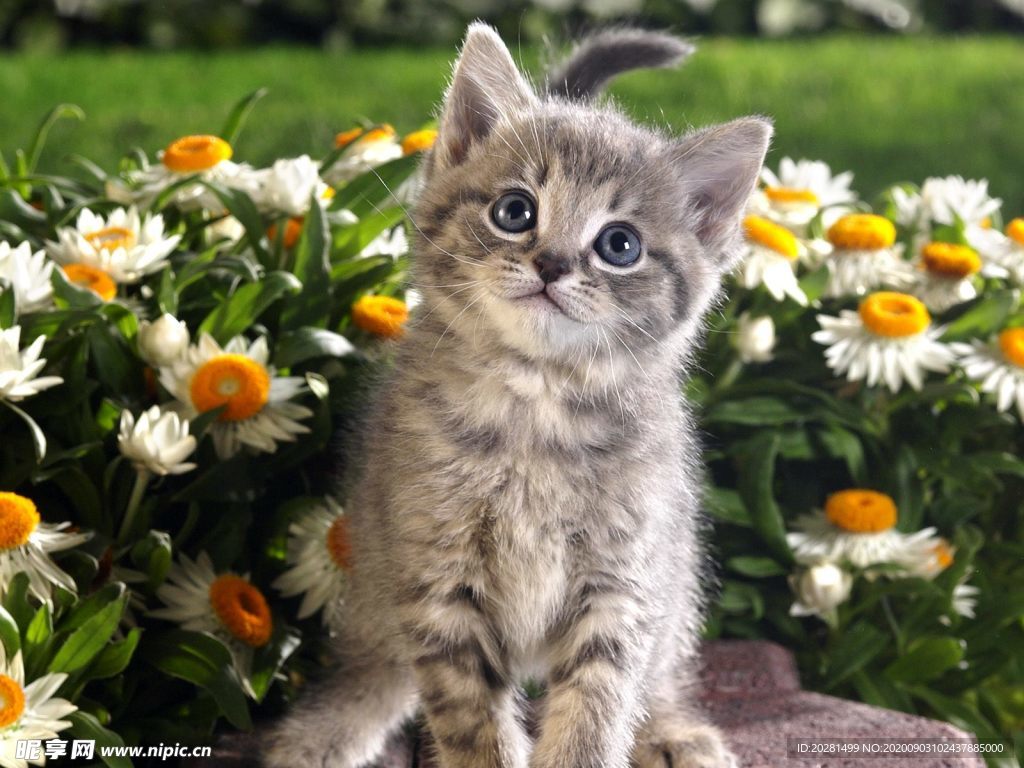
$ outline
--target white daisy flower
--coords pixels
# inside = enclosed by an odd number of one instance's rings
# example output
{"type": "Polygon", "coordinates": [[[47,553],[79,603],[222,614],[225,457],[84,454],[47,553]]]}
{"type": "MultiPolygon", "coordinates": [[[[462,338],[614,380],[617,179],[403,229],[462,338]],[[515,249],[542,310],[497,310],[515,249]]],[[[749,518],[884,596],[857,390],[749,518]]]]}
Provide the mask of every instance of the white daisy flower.
{"type": "Polygon", "coordinates": [[[41,601],[50,603],[53,586],[59,586],[71,592],[76,592],[74,580],[51,560],[50,553],[70,549],[89,539],[92,534],[82,533],[64,533],[71,523],[50,524],[42,522],[36,506],[32,500],[12,492],[0,492],[0,596],[4,595],[16,573],[25,573],[29,578],[29,593],[41,601]]]}
{"type": "Polygon", "coordinates": [[[189,422],[172,411],[165,412],[158,406],[154,406],[141,414],[138,420],[127,410],[122,411],[119,428],[118,446],[121,453],[132,462],[138,470],[146,470],[156,475],[182,474],[195,468],[196,464],[183,461],[196,449],[196,439],[189,434],[189,422]]]}
{"type": "Polygon", "coordinates": [[[342,602],[347,582],[347,575],[351,567],[351,545],[348,518],[339,504],[329,497],[300,519],[289,526],[287,563],[291,567],[272,584],[285,597],[303,594],[297,618],[304,619],[321,609],[323,622],[334,633],[340,628],[342,617],[342,602]]]}
{"type": "Polygon", "coordinates": [[[47,360],[40,357],[46,338],[41,335],[26,349],[20,350],[21,329],[19,325],[0,330],[0,399],[15,403],[64,382],[60,376],[37,377],[39,372],[45,367],[47,360]]]}
{"type": "Polygon", "coordinates": [[[242,240],[246,233],[244,226],[237,218],[231,215],[226,215],[218,217],[205,228],[206,242],[210,244],[221,242],[226,248],[242,240]]]}
{"type": "Polygon", "coordinates": [[[139,325],[137,337],[138,349],[141,357],[149,364],[156,367],[170,365],[180,359],[188,349],[190,334],[184,322],[165,312],[161,317],[154,321],[143,320],[139,325]]]}
{"type": "Polygon", "coordinates": [[[66,673],[54,673],[43,675],[26,685],[24,666],[20,650],[9,660],[4,646],[0,642],[0,765],[4,768],[27,768],[29,761],[34,765],[43,765],[46,760],[42,757],[30,761],[17,757],[17,742],[23,740],[45,740],[57,738],[59,732],[70,727],[72,722],[62,719],[78,709],[75,705],[54,695],[68,677],[66,673]]]}
{"type": "Polygon", "coordinates": [[[255,698],[251,683],[253,651],[269,643],[273,630],[273,622],[269,606],[262,592],[248,581],[248,577],[229,573],[217,574],[207,553],[201,552],[195,562],[182,553],[179,563],[172,564],[165,583],[158,588],[157,596],[167,607],[150,611],[151,616],[178,623],[185,630],[210,633],[222,641],[230,651],[237,671],[247,694],[255,698]]]}
{"type": "Polygon", "coordinates": [[[908,560],[905,564],[908,574],[930,580],[937,576],[954,562],[955,551],[947,541],[939,536],[931,547],[922,549],[917,554],[917,558],[908,560]]]}
{"type": "Polygon", "coordinates": [[[317,198],[328,199],[333,195],[333,191],[320,177],[318,164],[306,154],[296,158],[277,160],[272,167],[254,172],[253,178],[256,185],[253,200],[262,211],[275,212],[294,217],[303,216],[308,212],[311,200],[315,194],[317,198]]]}
{"type": "Polygon", "coordinates": [[[897,565],[906,568],[921,561],[924,553],[933,549],[939,540],[933,527],[910,534],[896,532],[897,509],[893,499],[885,494],[870,490],[848,489],[829,495],[824,509],[798,518],[794,525],[800,530],[787,534],[787,541],[798,563],[814,565],[822,561],[864,569],[883,564],[897,565]]]}
{"type": "Polygon", "coordinates": [[[747,215],[744,221],[747,243],[746,253],[739,269],[738,280],[746,289],[754,289],[762,284],[776,301],[783,301],[788,296],[805,307],[808,301],[796,278],[795,263],[802,251],[802,247],[794,235],[787,229],[761,216],[747,215]]]}
{"type": "Polygon", "coordinates": [[[872,293],[862,301],[858,311],[842,310],[839,317],[819,315],[818,321],[822,329],[811,336],[814,341],[828,346],[825,355],[828,366],[838,375],[846,374],[848,381],[866,380],[868,387],[885,383],[893,393],[897,392],[905,381],[917,391],[922,388],[925,371],[947,372],[955,356],[949,346],[937,340],[944,330],[932,327],[930,316],[922,301],[906,294],[891,292],[872,293]]]}
{"type": "Polygon", "coordinates": [[[58,242],[48,241],[47,248],[51,256],[62,265],[83,265],[101,270],[117,283],[135,284],[145,276],[161,269],[181,239],[180,235],[165,236],[163,216],[145,214],[141,219],[137,209],[132,206],[128,208],[117,208],[106,217],[94,213],[86,208],[80,212],[74,227],[63,227],[57,230],[58,242]]]}
{"type": "Polygon", "coordinates": [[[744,363],[761,363],[771,361],[776,340],[775,325],[773,319],[769,316],[752,317],[746,312],[739,316],[735,343],[740,359],[744,363]]]}
{"type": "Polygon", "coordinates": [[[954,587],[952,594],[952,607],[955,613],[963,617],[970,618],[974,618],[977,601],[977,595],[981,593],[978,587],[961,582],[954,587]]]}
{"type": "Polygon", "coordinates": [[[761,178],[765,187],[755,192],[751,202],[752,212],[766,217],[802,235],[810,221],[824,209],[824,223],[827,227],[857,200],[857,195],[849,188],[854,174],[849,171],[833,176],[830,168],[825,162],[802,159],[797,161],[785,156],[780,162],[778,175],[767,168],[763,169],[761,178]]]}
{"type": "Polygon", "coordinates": [[[959,176],[950,176],[943,178],[927,178],[921,189],[921,204],[925,217],[931,222],[944,225],[954,225],[958,219],[965,224],[982,224],[998,211],[1002,203],[1001,199],[989,197],[987,180],[966,180],[959,176]]]}
{"type": "Polygon", "coordinates": [[[955,343],[951,347],[959,357],[959,364],[968,378],[979,384],[982,391],[995,399],[997,408],[1001,413],[1016,405],[1019,417],[1024,421],[1024,328],[1010,328],[1002,331],[991,344],[976,339],[969,344],[955,343]]]}
{"type": "Polygon", "coordinates": [[[894,225],[883,217],[871,214],[848,214],[838,219],[829,229],[827,235],[833,250],[827,260],[830,276],[823,295],[832,298],[862,295],[875,288],[890,284],[898,285],[907,280],[906,269],[901,257],[901,247],[895,244],[896,232],[894,225]]]}
{"type": "Polygon", "coordinates": [[[834,619],[835,609],[849,598],[852,589],[853,577],[849,572],[830,562],[822,561],[811,565],[801,573],[790,577],[790,585],[797,598],[790,610],[791,616],[803,616],[816,615],[830,622],[834,619]]]}
{"type": "Polygon", "coordinates": [[[409,245],[405,229],[402,225],[384,231],[368,243],[358,255],[362,258],[366,258],[383,255],[396,259],[409,252],[409,245]]]}
{"type": "Polygon", "coordinates": [[[24,242],[14,249],[6,242],[1,242],[0,247],[0,279],[6,280],[10,285],[15,297],[15,310],[18,315],[49,309],[53,305],[51,276],[55,265],[47,259],[45,252],[41,250],[33,253],[29,242],[24,242]]]}
{"type": "Polygon", "coordinates": [[[269,363],[269,350],[265,336],[248,345],[243,337],[235,337],[222,348],[210,335],[203,334],[196,345],[190,347],[180,361],[160,369],[160,382],[181,403],[186,416],[190,419],[201,413],[223,406],[223,410],[210,428],[217,454],[224,459],[236,454],[245,446],[260,452],[275,452],[279,441],[295,441],[296,435],[308,433],[310,429],[297,421],[312,416],[311,409],[289,401],[305,390],[304,379],[297,377],[276,377],[269,363]]]}
{"type": "Polygon", "coordinates": [[[323,174],[326,182],[334,186],[338,186],[380,165],[403,156],[403,149],[392,126],[384,124],[367,131],[357,128],[337,134],[335,141],[336,148],[347,148],[346,153],[323,174]]]}
{"type": "Polygon", "coordinates": [[[924,246],[915,265],[909,267],[912,282],[909,290],[920,299],[930,311],[941,313],[958,304],[974,298],[979,294],[971,278],[982,270],[982,262],[976,251],[967,246],[941,242],[932,242],[924,246]]]}
{"type": "Polygon", "coordinates": [[[966,235],[968,240],[977,250],[984,260],[981,274],[986,277],[1009,278],[1018,284],[1024,284],[1024,218],[1015,218],[1005,227],[1005,234],[989,227],[972,226],[967,228],[966,235]]]}
{"type": "MultiPolygon", "coordinates": [[[[146,208],[169,186],[190,176],[197,176],[201,180],[244,191],[251,195],[255,192],[256,186],[251,166],[231,162],[233,150],[229,143],[218,137],[209,135],[192,135],[177,139],[160,153],[160,163],[129,175],[129,180],[135,188],[130,194],[132,200],[146,208]]],[[[216,194],[201,184],[187,184],[174,192],[171,201],[182,210],[203,210],[217,214],[225,212],[225,207],[216,194]]],[[[114,199],[124,199],[125,195],[122,191],[114,199]]]]}

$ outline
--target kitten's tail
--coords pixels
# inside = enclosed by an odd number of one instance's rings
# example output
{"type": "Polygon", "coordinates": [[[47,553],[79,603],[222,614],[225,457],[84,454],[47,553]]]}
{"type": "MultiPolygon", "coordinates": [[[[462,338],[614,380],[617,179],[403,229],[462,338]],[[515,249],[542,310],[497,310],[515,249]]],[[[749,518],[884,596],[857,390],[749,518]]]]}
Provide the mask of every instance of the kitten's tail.
{"type": "Polygon", "coordinates": [[[695,46],[669,34],[636,29],[610,29],[590,36],[577,43],[570,55],[552,68],[548,75],[546,90],[550,94],[578,100],[585,100],[598,95],[605,86],[619,74],[633,69],[671,67],[681,62],[695,51],[695,46]]]}

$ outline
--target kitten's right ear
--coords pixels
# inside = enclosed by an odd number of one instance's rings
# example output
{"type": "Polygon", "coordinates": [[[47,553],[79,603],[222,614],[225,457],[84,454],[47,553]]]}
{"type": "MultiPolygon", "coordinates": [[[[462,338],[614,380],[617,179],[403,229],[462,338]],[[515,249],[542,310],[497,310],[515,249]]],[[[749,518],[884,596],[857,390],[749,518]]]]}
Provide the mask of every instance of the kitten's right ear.
{"type": "Polygon", "coordinates": [[[437,141],[434,147],[434,163],[436,167],[446,167],[459,164],[465,159],[472,145],[486,137],[502,117],[533,106],[538,102],[537,96],[517,68],[508,50],[494,29],[482,23],[473,23],[469,28],[443,106],[437,141]]]}

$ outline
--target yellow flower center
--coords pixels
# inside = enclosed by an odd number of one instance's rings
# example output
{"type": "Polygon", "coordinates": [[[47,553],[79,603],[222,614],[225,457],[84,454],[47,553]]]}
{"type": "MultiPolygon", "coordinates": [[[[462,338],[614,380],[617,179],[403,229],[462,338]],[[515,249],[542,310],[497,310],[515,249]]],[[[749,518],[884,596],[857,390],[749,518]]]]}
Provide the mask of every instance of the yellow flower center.
{"type": "Polygon", "coordinates": [[[437,130],[431,129],[424,129],[407,134],[402,140],[401,145],[404,155],[409,155],[418,152],[424,151],[431,148],[435,142],[438,134],[437,130]]]}
{"type": "Polygon", "coordinates": [[[783,227],[763,217],[750,215],[744,218],[744,227],[746,235],[749,240],[775,252],[791,261],[796,259],[799,253],[798,241],[791,232],[783,227]]]}
{"type": "Polygon", "coordinates": [[[340,514],[332,523],[326,534],[326,546],[331,559],[338,568],[344,570],[350,570],[352,565],[352,550],[348,517],[340,514]]]}
{"type": "Polygon", "coordinates": [[[346,147],[363,134],[364,130],[360,127],[356,127],[349,130],[337,133],[335,137],[335,147],[339,149],[346,147]]]}
{"type": "Polygon", "coordinates": [[[326,186],[323,190],[320,195],[320,199],[324,201],[329,201],[333,200],[336,195],[336,189],[330,186],[326,186]]]}
{"type": "Polygon", "coordinates": [[[914,336],[924,331],[930,324],[931,318],[924,304],[913,296],[896,292],[876,292],[865,298],[859,306],[859,313],[865,327],[876,335],[893,338],[914,336]]]}
{"type": "Polygon", "coordinates": [[[119,248],[129,249],[135,244],[135,235],[131,230],[121,227],[107,227],[100,230],[83,235],[84,239],[97,250],[115,251],[119,248]]]}
{"type": "Polygon", "coordinates": [[[226,574],[215,578],[209,589],[209,597],[211,605],[218,619],[231,635],[250,647],[261,647],[269,641],[273,627],[271,613],[265,598],[259,589],[240,577],[232,574],[226,574]]]}
{"type": "Polygon", "coordinates": [[[193,375],[190,385],[190,393],[193,405],[200,413],[222,406],[226,406],[217,418],[221,421],[239,421],[247,419],[259,413],[268,401],[270,386],[270,376],[263,366],[244,355],[228,353],[216,356],[205,362],[193,375]]]}
{"type": "Polygon", "coordinates": [[[1012,328],[1004,330],[1000,333],[998,338],[1000,347],[1005,358],[1010,362],[1019,367],[1024,367],[1024,328],[1012,328]]]}
{"type": "Polygon", "coordinates": [[[352,318],[355,324],[360,328],[371,333],[389,338],[401,336],[404,332],[404,323],[408,320],[409,313],[405,303],[392,297],[372,295],[360,297],[352,306],[352,318]]]}
{"type": "Polygon", "coordinates": [[[25,545],[40,522],[40,516],[33,501],[21,495],[11,492],[0,492],[0,551],[10,550],[25,545]]]}
{"type": "Polygon", "coordinates": [[[944,570],[954,563],[954,553],[952,548],[946,540],[942,539],[935,544],[932,550],[936,565],[938,566],[939,570],[944,570]]]}
{"type": "Polygon", "coordinates": [[[232,157],[233,151],[230,144],[217,136],[209,135],[196,135],[179,138],[166,147],[162,160],[165,166],[172,171],[180,173],[189,173],[207,170],[232,157]]]}
{"type": "Polygon", "coordinates": [[[359,138],[359,143],[364,144],[393,139],[396,134],[394,127],[389,124],[384,123],[368,131],[359,138]]]}
{"type": "Polygon", "coordinates": [[[897,508],[892,498],[885,494],[871,490],[859,489],[847,489],[830,495],[826,501],[825,510],[827,519],[836,526],[846,531],[856,533],[872,533],[881,532],[893,528],[897,521],[897,508]]]}
{"type": "Polygon", "coordinates": [[[922,250],[922,263],[928,271],[939,276],[954,278],[964,278],[981,270],[981,261],[977,253],[969,247],[962,245],[940,242],[933,242],[926,244],[922,250]]]}
{"type": "Polygon", "coordinates": [[[73,263],[61,267],[69,282],[88,289],[100,296],[105,301],[110,301],[116,296],[117,288],[115,281],[103,269],[80,263],[73,263]]]}
{"type": "Polygon", "coordinates": [[[769,200],[774,203],[785,204],[805,204],[819,206],[820,202],[818,197],[815,193],[808,189],[800,189],[784,187],[777,187],[769,186],[764,189],[764,193],[769,200]]]}
{"type": "Polygon", "coordinates": [[[851,250],[876,250],[893,246],[897,234],[894,224],[884,217],[872,214],[850,214],[840,218],[829,229],[827,235],[829,241],[836,249],[851,250]]]}
{"type": "MultiPolygon", "coordinates": [[[[291,217],[286,221],[282,242],[284,247],[290,249],[297,243],[301,235],[304,219],[303,217],[291,217]]],[[[274,222],[267,230],[267,237],[272,242],[276,242],[278,237],[278,225],[274,222]]]]}
{"type": "Polygon", "coordinates": [[[1006,235],[1020,245],[1024,246],[1024,218],[1013,218],[1006,227],[1006,235]]]}
{"type": "Polygon", "coordinates": [[[15,680],[8,676],[0,674],[0,730],[4,729],[17,723],[23,714],[25,707],[25,697],[23,689],[15,680]]]}

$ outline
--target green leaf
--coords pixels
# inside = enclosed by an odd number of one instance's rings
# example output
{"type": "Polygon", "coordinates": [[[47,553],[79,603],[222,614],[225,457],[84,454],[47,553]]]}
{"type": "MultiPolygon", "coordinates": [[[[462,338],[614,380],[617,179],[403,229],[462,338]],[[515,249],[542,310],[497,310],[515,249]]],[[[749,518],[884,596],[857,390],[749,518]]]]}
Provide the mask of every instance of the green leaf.
{"type": "Polygon", "coordinates": [[[331,258],[335,263],[356,257],[376,238],[384,232],[398,225],[406,215],[403,209],[391,207],[364,216],[358,222],[341,229],[335,234],[331,258]]]}
{"type": "Polygon", "coordinates": [[[775,576],[786,575],[789,571],[772,558],[756,556],[738,556],[730,558],[726,561],[726,566],[734,571],[743,575],[755,578],[763,578],[775,576]]]}
{"type": "Polygon", "coordinates": [[[34,172],[51,127],[60,119],[74,119],[80,121],[85,119],[85,112],[77,105],[64,103],[56,106],[47,113],[41,121],[31,142],[28,149],[26,171],[30,173],[34,172]]]}
{"type": "Polygon", "coordinates": [[[300,238],[294,250],[294,261],[291,270],[302,283],[302,289],[284,302],[281,318],[282,329],[290,330],[305,326],[324,326],[329,319],[331,304],[329,273],[329,255],[330,231],[320,203],[313,198],[302,229],[300,238]]]}
{"type": "Polygon", "coordinates": [[[268,88],[259,88],[246,95],[233,106],[225,123],[220,132],[220,137],[230,144],[234,144],[255,104],[268,93],[268,88]]]}
{"type": "Polygon", "coordinates": [[[3,597],[3,606],[14,620],[17,627],[27,627],[34,615],[34,610],[29,601],[28,594],[29,579],[28,574],[22,571],[16,574],[12,579],[3,597]]]}
{"type": "Polygon", "coordinates": [[[322,329],[305,327],[281,335],[277,341],[274,363],[278,368],[288,368],[296,364],[312,359],[324,357],[340,358],[354,352],[355,348],[347,338],[336,333],[322,329]]]}
{"type": "Polygon", "coordinates": [[[989,290],[977,299],[965,304],[963,309],[959,309],[957,318],[949,323],[942,337],[942,341],[970,340],[976,338],[985,338],[1002,329],[1008,316],[1017,307],[1019,300],[1019,291],[1006,289],[989,290]]]}
{"type": "Polygon", "coordinates": [[[117,629],[128,595],[123,595],[119,599],[110,603],[98,611],[68,636],[49,665],[49,672],[58,672],[73,673],[86,667],[106,645],[117,629]]]}
{"type": "Polygon", "coordinates": [[[221,344],[226,344],[230,339],[246,330],[277,300],[290,293],[295,293],[301,290],[302,284],[292,275],[286,272],[277,271],[269,273],[259,282],[244,285],[234,292],[227,300],[210,312],[200,325],[199,332],[208,332],[221,344]]]}
{"type": "Polygon", "coordinates": [[[733,614],[751,615],[755,619],[760,619],[764,613],[764,602],[760,591],[751,585],[734,581],[726,581],[723,586],[722,594],[719,599],[719,606],[723,611],[733,614]]]}
{"type": "Polygon", "coordinates": [[[12,285],[6,280],[0,280],[0,329],[8,329],[14,325],[16,316],[15,293],[12,285]]]}
{"type": "Polygon", "coordinates": [[[704,420],[707,424],[717,422],[755,426],[772,426],[805,420],[807,416],[806,411],[799,410],[779,399],[768,397],[752,397],[739,400],[729,400],[713,406],[705,413],[704,420]]]}
{"type": "Polygon", "coordinates": [[[747,443],[740,458],[741,464],[739,482],[739,492],[750,515],[752,525],[775,555],[778,560],[787,565],[793,562],[792,554],[786,541],[785,527],[781,513],[773,495],[773,483],[776,457],[779,450],[780,441],[777,435],[765,432],[747,443]]]}
{"type": "Polygon", "coordinates": [[[95,741],[96,747],[95,753],[104,763],[109,768],[132,768],[133,764],[129,758],[109,755],[103,756],[104,747],[110,748],[125,747],[124,742],[118,734],[106,728],[92,715],[80,709],[65,717],[71,722],[70,734],[77,739],[95,741]]]}
{"type": "Polygon", "coordinates": [[[199,182],[214,192],[228,210],[231,215],[235,216],[244,227],[246,234],[246,240],[256,255],[259,261],[266,269],[272,262],[270,255],[263,244],[265,230],[263,219],[251,198],[244,191],[219,186],[208,182],[199,182]]]}
{"type": "Polygon", "coordinates": [[[160,279],[157,290],[157,302],[161,312],[176,315],[178,306],[178,295],[175,284],[174,274],[170,269],[166,268],[160,272],[160,279]]]}
{"type": "MultiPolygon", "coordinates": [[[[421,157],[417,155],[409,155],[386,163],[354,179],[337,191],[330,205],[331,210],[348,209],[360,218],[388,206],[395,201],[394,194],[398,187],[412,172],[417,166],[421,157]]],[[[327,171],[326,166],[321,172],[327,171]]]]}
{"type": "Polygon", "coordinates": [[[705,498],[705,504],[710,514],[718,521],[746,527],[750,527],[752,523],[748,512],[738,492],[734,490],[712,486],[706,489],[705,498]]]}
{"type": "Polygon", "coordinates": [[[7,400],[0,399],[0,402],[11,410],[23,420],[30,431],[32,438],[37,462],[41,462],[46,455],[47,445],[47,441],[45,435],[40,427],[30,415],[19,407],[7,400]]]}
{"type": "Polygon", "coordinates": [[[143,656],[151,663],[164,673],[197,685],[213,697],[222,713],[237,728],[249,730],[252,724],[241,682],[235,670],[230,652],[222,643],[211,635],[181,630],[174,630],[154,636],[148,636],[142,650],[143,656]]]}
{"type": "Polygon", "coordinates": [[[829,691],[857,671],[862,669],[891,644],[891,638],[871,624],[861,622],[853,624],[845,629],[839,641],[829,652],[830,661],[826,673],[823,688],[829,691]]]}
{"type": "Polygon", "coordinates": [[[0,605],[0,642],[2,642],[6,653],[6,658],[11,658],[21,648],[20,633],[17,623],[9,611],[4,607],[0,605]]]}
{"type": "Polygon", "coordinates": [[[132,658],[141,637],[141,629],[133,628],[126,637],[119,641],[111,643],[103,648],[90,665],[87,672],[88,679],[100,679],[114,677],[126,669],[132,658]]]}
{"type": "Polygon", "coordinates": [[[905,654],[887,666],[883,672],[891,680],[906,684],[923,683],[937,678],[961,662],[964,655],[964,648],[960,641],[951,637],[926,638],[919,641],[905,654]]]}

